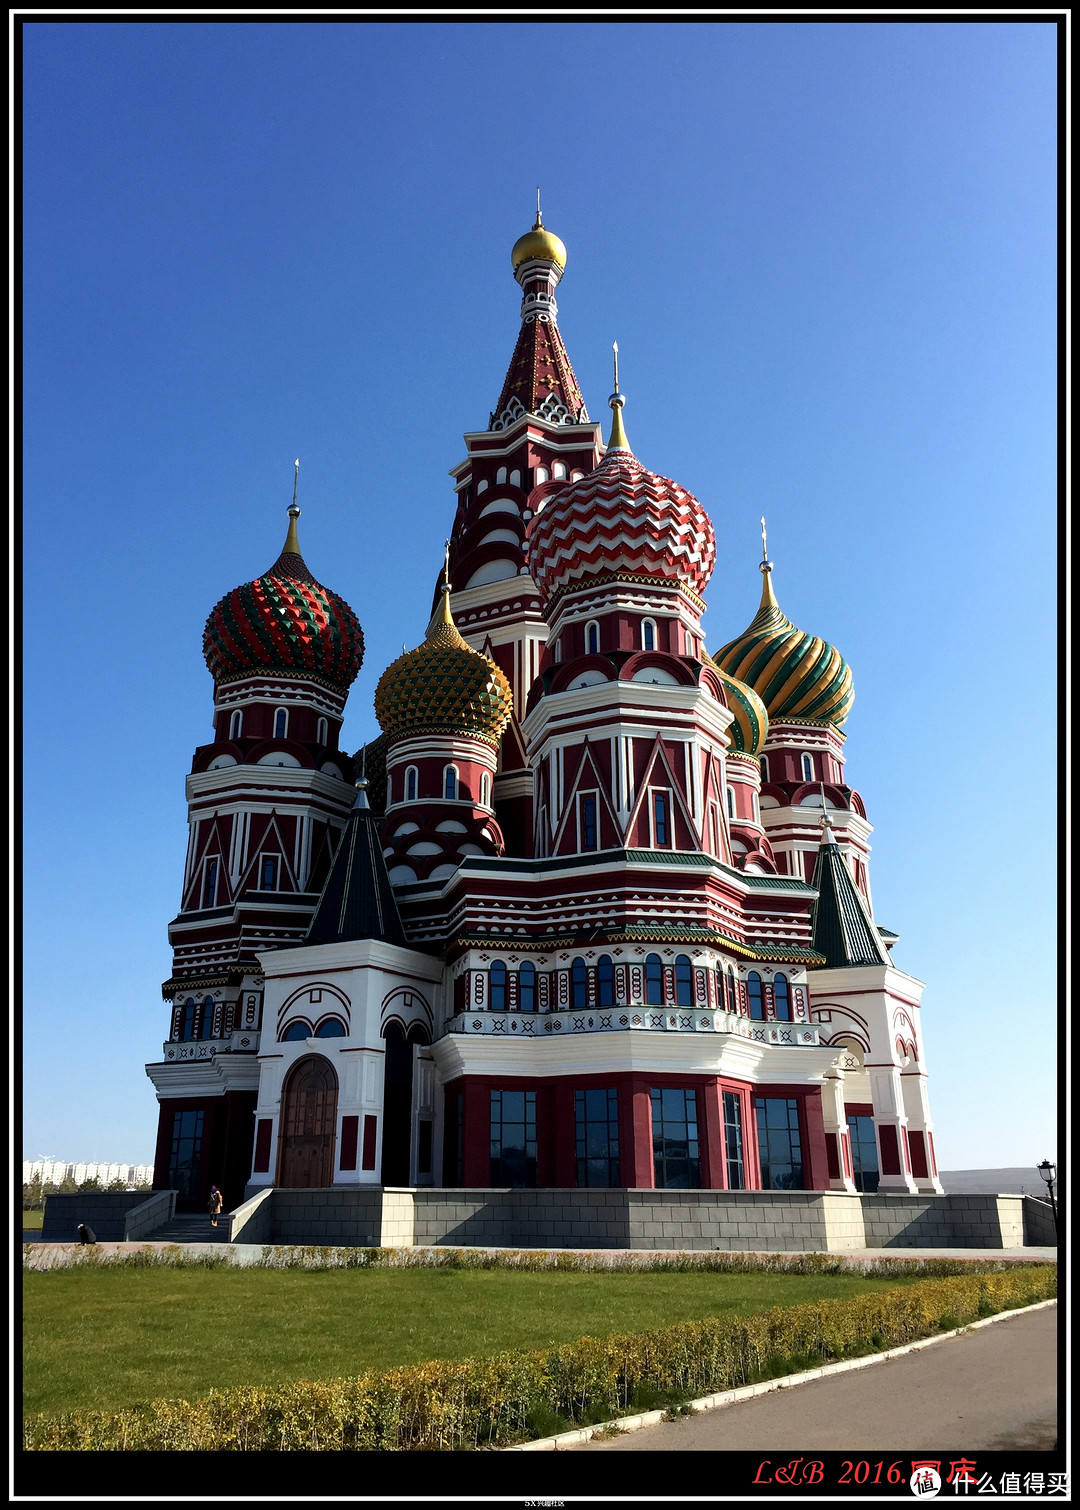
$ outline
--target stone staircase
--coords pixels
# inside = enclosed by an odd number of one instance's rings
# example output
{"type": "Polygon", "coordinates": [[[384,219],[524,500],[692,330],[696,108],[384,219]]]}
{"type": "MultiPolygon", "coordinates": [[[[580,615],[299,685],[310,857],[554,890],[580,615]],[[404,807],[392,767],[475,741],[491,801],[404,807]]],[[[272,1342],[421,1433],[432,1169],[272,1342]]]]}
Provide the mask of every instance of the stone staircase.
{"type": "Polygon", "coordinates": [[[226,1243],[230,1242],[231,1220],[225,1212],[218,1219],[217,1227],[212,1226],[209,1215],[204,1213],[177,1214],[168,1222],[149,1233],[141,1241],[184,1244],[205,1243],[226,1243]]]}

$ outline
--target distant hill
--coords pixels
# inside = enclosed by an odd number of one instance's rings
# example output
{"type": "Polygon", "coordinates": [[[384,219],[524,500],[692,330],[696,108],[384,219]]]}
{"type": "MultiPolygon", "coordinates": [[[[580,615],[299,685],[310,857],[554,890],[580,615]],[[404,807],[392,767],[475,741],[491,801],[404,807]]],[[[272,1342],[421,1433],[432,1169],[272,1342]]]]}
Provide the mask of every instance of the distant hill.
{"type": "MultiPolygon", "coordinates": [[[[1026,1194],[1046,1198],[1047,1188],[1036,1166],[966,1170],[956,1171],[939,1171],[939,1177],[946,1194],[1026,1194]]],[[[1055,1183],[1055,1196],[1058,1189],[1055,1183]]]]}

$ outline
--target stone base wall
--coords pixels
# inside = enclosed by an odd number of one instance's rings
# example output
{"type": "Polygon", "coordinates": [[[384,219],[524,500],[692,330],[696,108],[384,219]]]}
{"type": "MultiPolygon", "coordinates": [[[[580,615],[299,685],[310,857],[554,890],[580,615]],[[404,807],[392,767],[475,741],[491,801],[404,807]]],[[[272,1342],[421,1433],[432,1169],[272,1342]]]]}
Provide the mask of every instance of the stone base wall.
{"type": "Polygon", "coordinates": [[[99,1241],[124,1241],[127,1214],[148,1200],[145,1190],[119,1192],[94,1192],[48,1195],[45,1200],[40,1241],[46,1242],[78,1242],[77,1226],[81,1223],[90,1228],[99,1241]]]}
{"type": "Polygon", "coordinates": [[[283,1244],[392,1247],[433,1246],[785,1252],[792,1251],[837,1252],[906,1247],[1015,1248],[1024,1244],[1023,1197],[984,1195],[864,1195],[836,1192],[543,1189],[539,1190],[418,1188],[414,1190],[366,1186],[308,1190],[274,1189],[259,1204],[257,1217],[235,1230],[235,1240],[283,1244]]]}
{"type": "Polygon", "coordinates": [[[1056,1246],[1058,1239],[1051,1206],[1049,1202],[1035,1197],[1023,1196],[1023,1227],[1025,1244],[1036,1246],[1056,1246]]]}

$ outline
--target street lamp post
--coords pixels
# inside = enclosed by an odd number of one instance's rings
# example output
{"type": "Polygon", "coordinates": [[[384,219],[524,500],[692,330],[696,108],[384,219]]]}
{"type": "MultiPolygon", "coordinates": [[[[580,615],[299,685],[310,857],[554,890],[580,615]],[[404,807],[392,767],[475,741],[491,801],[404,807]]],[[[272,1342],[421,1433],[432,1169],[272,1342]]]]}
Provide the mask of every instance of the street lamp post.
{"type": "Polygon", "coordinates": [[[1040,1174],[1047,1186],[1053,1221],[1056,1234],[1058,1231],[1058,1225],[1057,1208],[1054,1193],[1056,1166],[1048,1160],[1044,1160],[1037,1167],[1040,1174]]]}

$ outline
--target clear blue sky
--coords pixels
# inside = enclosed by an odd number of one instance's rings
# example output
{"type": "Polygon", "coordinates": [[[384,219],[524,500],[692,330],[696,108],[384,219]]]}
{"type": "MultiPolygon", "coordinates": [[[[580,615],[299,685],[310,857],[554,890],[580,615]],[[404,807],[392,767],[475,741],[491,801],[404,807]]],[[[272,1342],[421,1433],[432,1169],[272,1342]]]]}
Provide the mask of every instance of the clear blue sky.
{"type": "Polygon", "coordinates": [[[312,570],[358,611],[369,647],[344,726],[349,750],[377,732],[371,698],[381,669],[422,634],[455,500],[447,473],[464,455],[461,432],[486,427],[517,335],[519,298],[508,257],[543,185],[545,221],[568,245],[559,321],[592,415],[607,415],[611,340],[618,339],[628,436],[642,461],[700,496],[719,539],[705,631],[713,650],[748,623],[758,605],[758,515],[766,515],[779,602],[795,623],[832,641],[852,664],[857,698],[847,726],[848,773],[875,824],[871,874],[878,920],[900,933],[895,962],[927,982],[923,1017],[941,1167],[1020,1165],[1055,1156],[1055,334],[1055,32],[1048,23],[134,23],[31,22],[25,35],[25,1155],[149,1160],[157,1107],[143,1069],[166,1037],[167,922],[176,911],[186,842],[184,780],[193,748],[210,736],[212,683],[201,657],[201,627],[219,596],[272,564],[284,539],[294,456],[301,456],[301,544],[312,570]]]}

